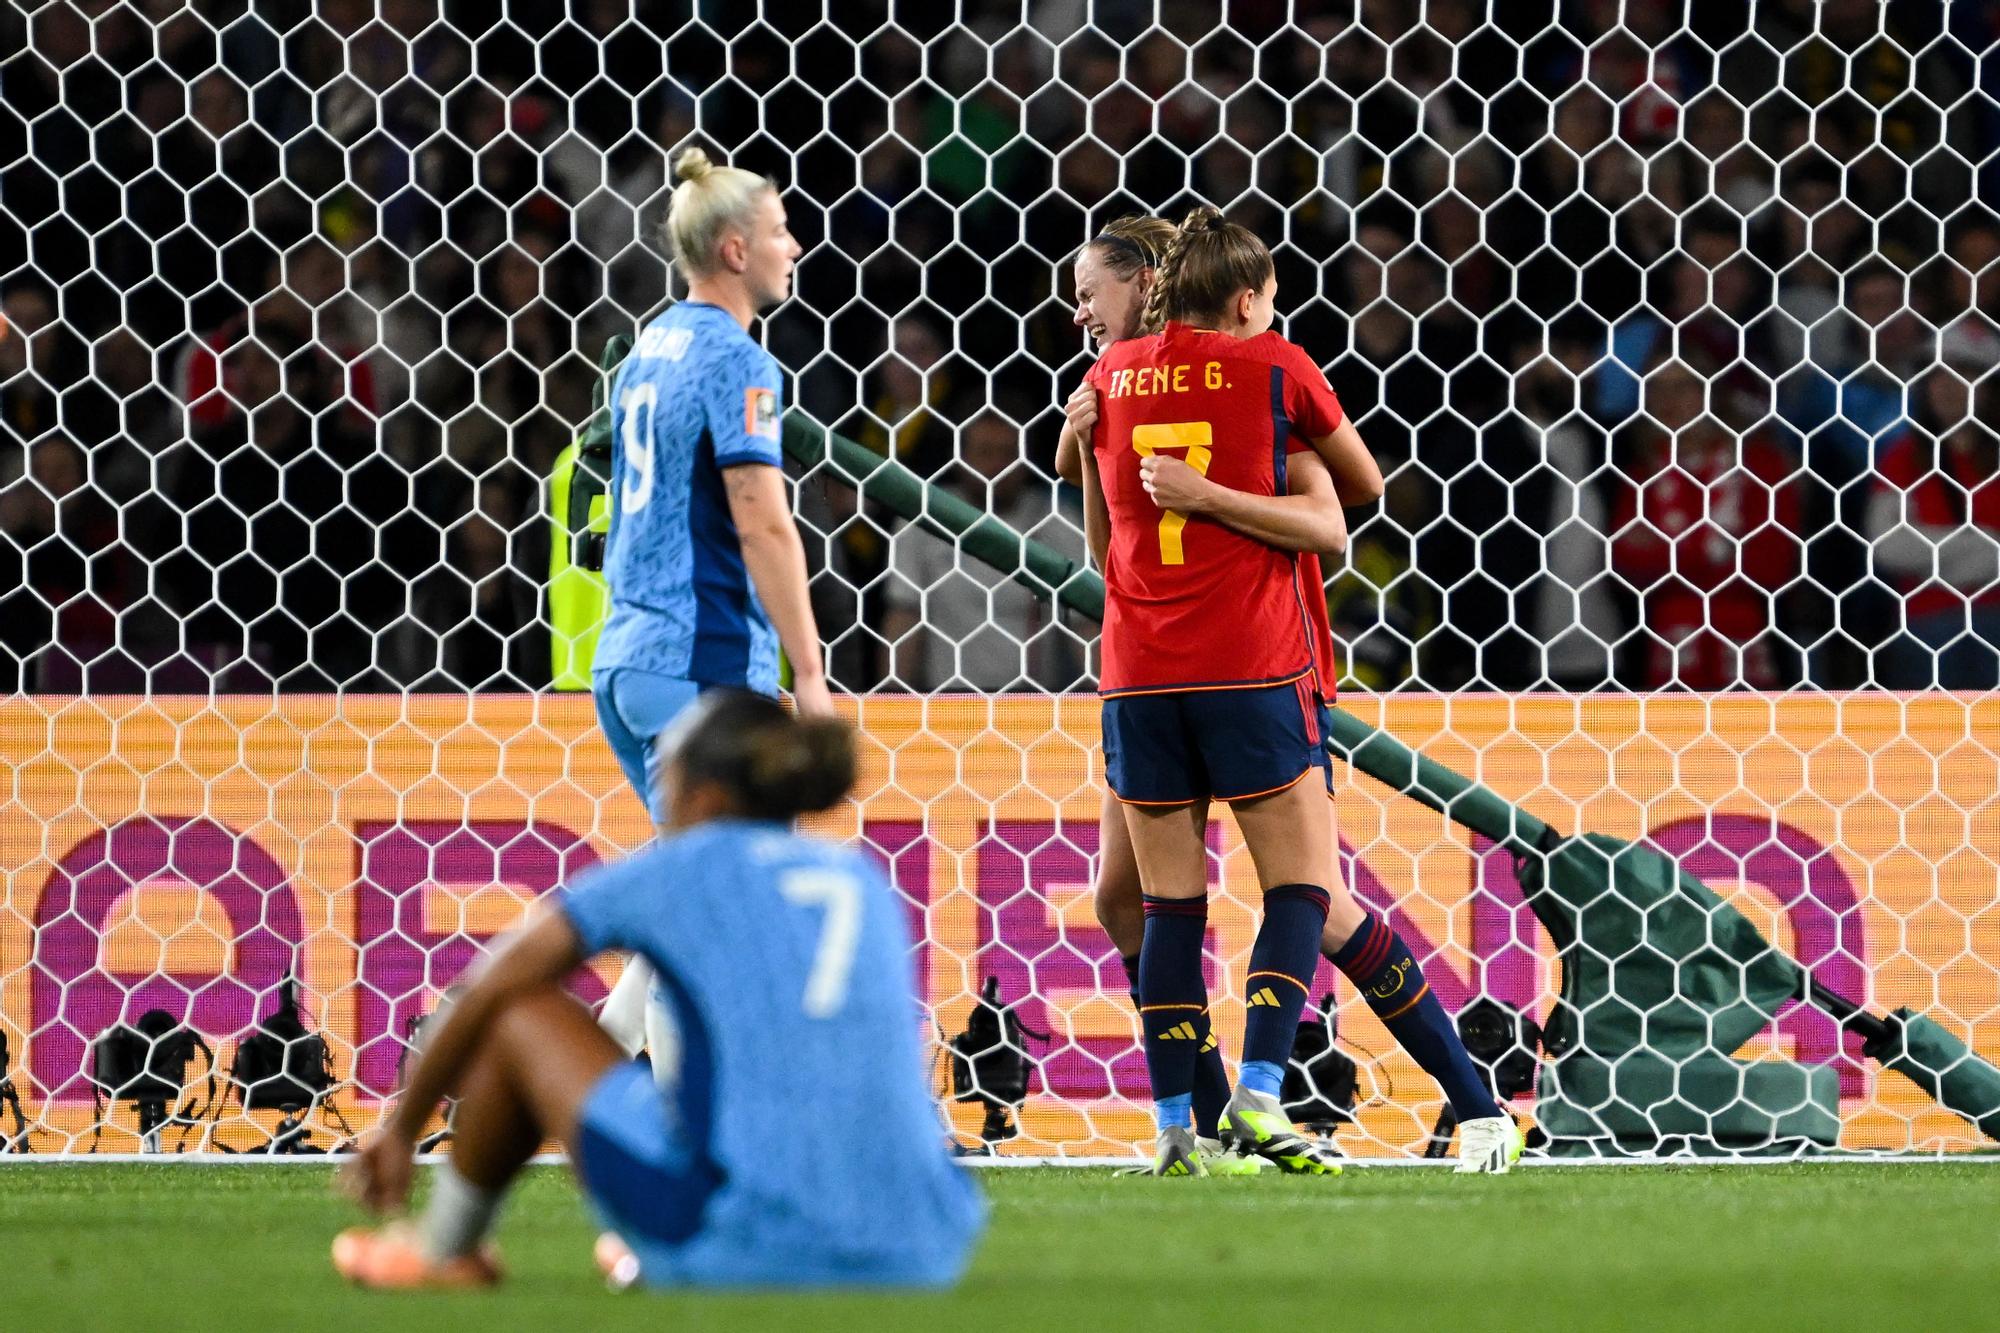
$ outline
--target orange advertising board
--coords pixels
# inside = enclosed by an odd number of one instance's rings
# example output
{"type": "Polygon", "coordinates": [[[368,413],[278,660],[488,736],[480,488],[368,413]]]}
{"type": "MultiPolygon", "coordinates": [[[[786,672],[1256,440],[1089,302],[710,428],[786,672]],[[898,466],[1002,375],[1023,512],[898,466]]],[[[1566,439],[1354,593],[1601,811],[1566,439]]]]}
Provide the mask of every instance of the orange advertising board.
{"type": "MultiPolygon", "coordinates": [[[[535,898],[646,839],[647,821],[596,729],[587,696],[24,698],[0,704],[0,1018],[27,1113],[52,1131],[40,1147],[82,1149],[95,1114],[85,1067],[89,1041],[107,1026],[159,1007],[207,1036],[221,1067],[294,970],[308,1016],[330,1036],[343,1113],[362,1126],[392,1091],[410,1022],[535,898]]],[[[1923,1008],[1991,1057],[2000,1041],[2000,700],[1966,697],[1419,697],[1356,700],[1343,706],[1564,828],[1654,840],[1745,909],[1770,937],[1858,1000],[1923,1008]]],[[[1089,884],[1099,805],[1096,702],[1088,697],[865,698],[854,705],[866,756],[858,801],[815,826],[877,850],[910,908],[921,986],[942,1035],[959,1030],[983,977],[995,976],[1028,1025],[1052,1033],[1014,1151],[1033,1155],[1123,1153],[1146,1135],[1145,1082],[1119,962],[1093,918],[1089,884]]],[[[1342,784],[1339,814],[1347,882],[1410,940],[1449,1009],[1482,992],[1545,1013],[1558,980],[1548,939],[1522,904],[1510,860],[1422,807],[1361,778],[1342,784]]],[[[1974,1146],[1972,1130],[1842,1046],[1828,1019],[1799,1010],[1742,1053],[1839,1065],[1849,1146],[1930,1149],[1974,1146]]],[[[1438,1095],[1328,968],[1318,989],[1332,997],[1368,1103],[1343,1145],[1365,1155],[1420,1147],[1438,1095]]],[[[1255,877],[1226,816],[1212,824],[1211,986],[1224,1036],[1240,1030],[1240,979],[1254,932],[1255,877]]],[[[240,1114],[207,1141],[239,1147],[257,1136],[240,1114]]],[[[128,1114],[103,1133],[104,1151],[135,1147],[128,1114]]],[[[603,959],[579,990],[599,996],[619,964],[603,959]]]]}

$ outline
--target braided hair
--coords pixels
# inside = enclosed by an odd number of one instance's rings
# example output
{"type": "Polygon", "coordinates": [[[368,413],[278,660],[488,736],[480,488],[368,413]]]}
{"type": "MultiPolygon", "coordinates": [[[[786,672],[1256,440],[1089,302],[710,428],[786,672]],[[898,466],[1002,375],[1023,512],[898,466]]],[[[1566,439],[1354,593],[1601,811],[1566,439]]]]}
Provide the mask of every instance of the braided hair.
{"type": "Polygon", "coordinates": [[[1146,328],[1159,329],[1169,320],[1200,323],[1216,322],[1234,296],[1247,288],[1260,290],[1275,272],[1273,259],[1265,244],[1244,226],[1226,221],[1217,209],[1204,205],[1191,209],[1164,248],[1143,316],[1146,328]]]}

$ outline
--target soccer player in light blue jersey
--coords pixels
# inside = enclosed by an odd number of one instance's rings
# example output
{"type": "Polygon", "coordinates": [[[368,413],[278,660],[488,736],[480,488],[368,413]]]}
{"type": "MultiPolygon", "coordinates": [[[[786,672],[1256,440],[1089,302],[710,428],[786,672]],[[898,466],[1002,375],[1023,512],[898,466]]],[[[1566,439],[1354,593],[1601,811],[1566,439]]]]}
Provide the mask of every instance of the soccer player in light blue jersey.
{"type": "MultiPolygon", "coordinates": [[[[808,590],[805,557],[787,496],[780,449],[782,378],[778,364],[747,332],[758,313],[787,298],[799,249],[773,181],[749,171],[714,164],[699,147],[680,154],[664,232],[674,264],[688,281],[688,294],[648,324],[616,377],[610,400],[613,426],[612,521],[604,564],[613,603],[594,655],[593,691],[600,723],[625,775],[657,824],[661,817],[650,769],[658,736],[703,689],[723,686],[777,695],[781,646],[792,666],[792,692],[802,715],[831,715],[832,707],[808,590]]],[[[602,1021],[629,1052],[648,1044],[650,973],[638,964],[628,967],[603,1008],[602,1021]]]]}
{"type": "Polygon", "coordinates": [[[599,1244],[599,1264],[620,1284],[723,1286],[946,1285],[961,1275],[985,1219],[979,1191],[946,1150],[923,1064],[905,917],[879,870],[858,853],[790,831],[792,817],[843,800],[856,771],[851,728],[837,718],[796,719],[773,700],[733,689],[705,695],[663,741],[663,840],[630,860],[596,870],[487,962],[437,1024],[410,1074],[407,1093],[348,1170],[348,1185],[373,1210],[399,1209],[410,1191],[414,1145],[436,1100],[456,1091],[455,1141],[420,1223],[344,1232],[334,1245],[335,1266],[352,1281],[376,1287],[470,1286],[498,1280],[498,1260],[485,1240],[506,1188],[545,1137],[558,1138],[611,1235],[599,1244]],[[560,983],[581,963],[607,948],[633,949],[656,968],[670,1008],[679,1059],[666,1085],[623,1054],[560,983]],[[797,1151],[795,1138],[813,1124],[840,1128],[811,1151],[797,1151]]]}

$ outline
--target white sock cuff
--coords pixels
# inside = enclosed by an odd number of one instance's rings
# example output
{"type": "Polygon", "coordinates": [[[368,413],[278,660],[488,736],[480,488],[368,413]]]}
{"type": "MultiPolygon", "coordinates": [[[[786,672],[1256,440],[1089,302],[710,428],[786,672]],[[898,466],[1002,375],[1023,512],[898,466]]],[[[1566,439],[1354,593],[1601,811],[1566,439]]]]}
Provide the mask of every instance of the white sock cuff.
{"type": "Polygon", "coordinates": [[[425,1254],[434,1262],[442,1262],[473,1253],[489,1233],[505,1191],[488,1189],[468,1182],[448,1159],[434,1169],[432,1190],[420,1230],[425,1254]]]}

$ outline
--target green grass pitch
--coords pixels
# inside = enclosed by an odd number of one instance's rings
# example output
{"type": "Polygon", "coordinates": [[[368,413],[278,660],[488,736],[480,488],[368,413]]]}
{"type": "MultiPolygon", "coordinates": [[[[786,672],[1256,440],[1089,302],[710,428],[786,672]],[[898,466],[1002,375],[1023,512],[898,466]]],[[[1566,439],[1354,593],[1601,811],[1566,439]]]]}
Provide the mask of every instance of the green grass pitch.
{"type": "Polygon", "coordinates": [[[1274,1329],[1960,1329],[2000,1327],[2000,1265],[1993,1261],[2000,1167],[1969,1164],[1540,1169],[1491,1180],[1412,1170],[1354,1170],[1338,1180],[1279,1178],[1177,1182],[1115,1178],[1103,1170],[1010,1170],[984,1173],[994,1220],[971,1275],[957,1291],[933,1296],[608,1295],[590,1267],[591,1222],[569,1177],[556,1167],[535,1169],[511,1202],[500,1233],[511,1281],[494,1293],[402,1296],[352,1292],[335,1279],[326,1257],[331,1236],[358,1215],[328,1191],[330,1170],[316,1167],[72,1165],[0,1168],[0,1303],[10,1329],[350,1329],[362,1333],[473,1327],[590,1333],[610,1329],[957,1330],[1274,1329]]]}

